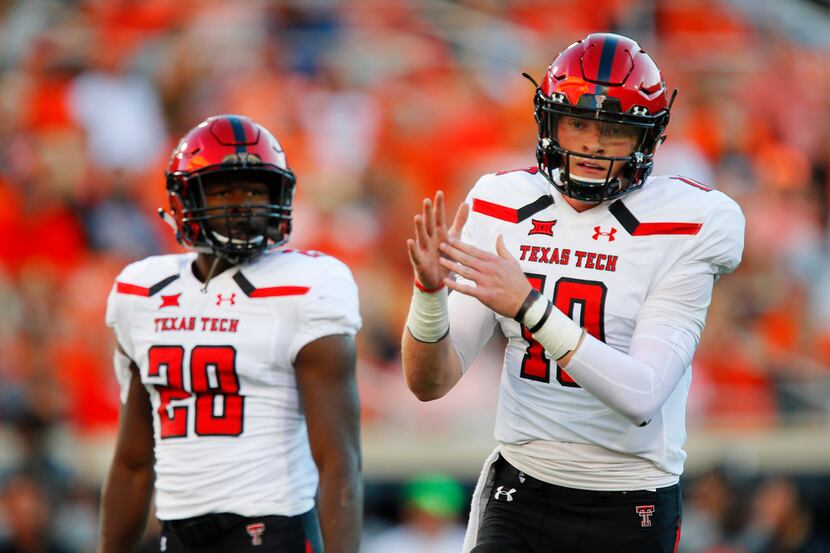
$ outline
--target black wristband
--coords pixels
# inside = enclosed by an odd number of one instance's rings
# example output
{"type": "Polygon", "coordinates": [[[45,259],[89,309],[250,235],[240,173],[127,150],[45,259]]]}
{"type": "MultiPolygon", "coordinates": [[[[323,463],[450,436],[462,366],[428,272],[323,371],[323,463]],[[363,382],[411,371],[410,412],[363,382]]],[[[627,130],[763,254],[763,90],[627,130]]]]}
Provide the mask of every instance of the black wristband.
{"type": "Polygon", "coordinates": [[[407,327],[407,331],[412,338],[416,341],[420,343],[429,344],[434,344],[439,342],[443,340],[448,336],[450,331],[449,327],[443,336],[437,340],[433,342],[419,339],[413,335],[412,331],[407,327]]]}
{"type": "Polygon", "coordinates": [[[535,325],[527,330],[532,334],[538,331],[545,323],[548,319],[551,313],[553,306],[552,302],[548,301],[547,304],[546,309],[543,315],[536,325],[535,325]]]}
{"type": "Polygon", "coordinates": [[[518,323],[523,324],[523,320],[527,312],[530,308],[541,296],[540,292],[533,288],[529,293],[515,316],[513,317],[515,321],[520,322],[518,323]]]}

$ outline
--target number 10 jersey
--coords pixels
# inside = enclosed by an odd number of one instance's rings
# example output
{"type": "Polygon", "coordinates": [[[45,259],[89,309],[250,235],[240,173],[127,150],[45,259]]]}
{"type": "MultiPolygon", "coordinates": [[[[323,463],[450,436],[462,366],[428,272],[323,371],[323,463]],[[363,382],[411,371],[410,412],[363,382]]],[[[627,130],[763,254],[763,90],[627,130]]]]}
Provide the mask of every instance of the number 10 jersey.
{"type": "Polygon", "coordinates": [[[524,444],[538,440],[568,444],[588,444],[647,460],[666,473],[681,475],[685,458],[685,405],[691,378],[691,359],[702,331],[715,278],[737,267],[742,253],[744,220],[738,205],[724,194],[682,177],[650,177],[641,189],[577,213],[535,168],[482,176],[467,198],[472,210],[461,240],[493,253],[498,235],[503,235],[506,248],[518,260],[532,286],[596,338],[625,353],[636,333],[666,342],[689,367],[667,401],[647,425],[639,427],[579,386],[544,350],[525,328],[510,318],[498,316],[475,299],[455,293],[450,295],[450,336],[466,370],[498,324],[508,341],[503,365],[495,434],[502,444],[524,444]]]}

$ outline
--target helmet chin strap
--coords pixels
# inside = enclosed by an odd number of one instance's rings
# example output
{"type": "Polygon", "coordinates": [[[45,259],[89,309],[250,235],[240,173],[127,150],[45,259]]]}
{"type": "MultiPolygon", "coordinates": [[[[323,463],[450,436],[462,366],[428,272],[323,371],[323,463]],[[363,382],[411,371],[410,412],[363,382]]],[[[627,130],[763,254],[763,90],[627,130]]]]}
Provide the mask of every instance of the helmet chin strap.
{"type": "Polygon", "coordinates": [[[220,257],[215,255],[212,263],[208,273],[203,287],[200,291],[204,294],[208,293],[207,292],[208,285],[213,276],[216,269],[220,261],[220,257]]]}
{"type": "MultiPolygon", "coordinates": [[[[569,172],[568,176],[570,180],[578,184],[599,185],[606,185],[606,179],[602,178],[599,179],[587,177],[582,177],[576,176],[569,172]]],[[[562,177],[564,172],[560,169],[554,177],[559,185],[564,187],[565,185],[562,177]]],[[[619,177],[615,177],[607,182],[612,183],[619,180],[619,177]]]]}
{"type": "MultiPolygon", "coordinates": [[[[263,235],[259,235],[249,240],[244,240],[231,238],[223,235],[215,231],[211,230],[211,234],[216,240],[222,244],[241,244],[252,243],[257,244],[261,243],[264,239],[263,235]]],[[[207,293],[208,286],[213,276],[222,256],[212,253],[214,258],[205,280],[204,286],[201,290],[202,293],[207,293]]]]}
{"type": "Polygon", "coordinates": [[[214,238],[222,244],[228,244],[228,243],[240,245],[249,243],[256,244],[260,244],[265,238],[261,235],[257,235],[251,238],[246,240],[231,238],[223,235],[215,231],[211,230],[211,233],[214,238]]]}
{"type": "Polygon", "coordinates": [[[174,232],[177,232],[178,230],[176,221],[173,216],[162,208],[158,208],[158,213],[160,217],[166,224],[172,228],[174,232]]]}
{"type": "MultiPolygon", "coordinates": [[[[598,179],[594,178],[577,176],[569,173],[569,179],[578,183],[595,184],[600,184],[604,185],[606,183],[606,179],[602,178],[603,179],[598,179]]],[[[610,180],[610,182],[613,182],[616,178],[610,180]]]]}

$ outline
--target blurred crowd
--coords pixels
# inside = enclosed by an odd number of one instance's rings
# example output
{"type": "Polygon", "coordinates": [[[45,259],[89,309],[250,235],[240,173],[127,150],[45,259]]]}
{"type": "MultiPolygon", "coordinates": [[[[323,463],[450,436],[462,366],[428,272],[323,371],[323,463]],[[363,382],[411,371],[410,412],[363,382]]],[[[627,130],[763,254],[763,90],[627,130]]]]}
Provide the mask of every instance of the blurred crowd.
{"type": "MultiPolygon", "coordinates": [[[[699,428],[734,427],[763,430],[789,424],[827,423],[830,418],[830,238],[828,227],[830,179],[830,55],[796,33],[747,16],[723,0],[604,0],[356,1],[102,0],[0,0],[0,231],[0,369],[0,484],[3,512],[0,534],[26,537],[14,551],[88,551],[95,538],[97,488],[110,456],[119,400],[111,367],[113,341],[103,323],[104,305],[114,277],[132,259],[179,249],[155,211],[166,203],[163,170],[177,138],[207,115],[232,112],[249,115],[271,129],[283,144],[298,181],[291,246],[318,249],[336,256],[351,266],[360,287],[364,328],[359,337],[359,367],[365,428],[393,423],[405,433],[423,427],[424,419],[400,409],[407,395],[399,373],[398,344],[412,282],[404,245],[421,198],[442,188],[454,208],[482,173],[533,165],[536,132],[532,114],[533,89],[520,72],[540,77],[555,55],[575,39],[595,30],[618,31],[638,39],[662,67],[669,86],[681,90],[655,173],[678,172],[725,191],[740,203],[748,221],[742,267],[718,286],[695,364],[689,423],[699,428]],[[46,520],[62,539],[51,548],[44,544],[46,520]]],[[[476,398],[463,398],[433,412],[443,417],[435,428],[467,424],[476,398]]],[[[716,551],[718,537],[686,552],[781,552],[736,542],[716,551]]],[[[799,501],[783,479],[757,489],[760,503],[767,497],[799,501]]],[[[492,355],[481,362],[486,389],[501,362],[492,355]]]]}

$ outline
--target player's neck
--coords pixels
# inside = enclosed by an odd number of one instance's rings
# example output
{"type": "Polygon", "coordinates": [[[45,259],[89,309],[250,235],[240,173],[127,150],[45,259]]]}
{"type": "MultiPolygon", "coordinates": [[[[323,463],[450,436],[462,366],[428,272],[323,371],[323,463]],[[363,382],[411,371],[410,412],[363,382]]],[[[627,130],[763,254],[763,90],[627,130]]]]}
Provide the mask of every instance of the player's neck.
{"type": "Polygon", "coordinates": [[[581,213],[596,206],[603,202],[589,202],[576,199],[563,195],[564,200],[576,211],[581,213]]]}
{"type": "Polygon", "coordinates": [[[232,267],[234,265],[223,258],[218,258],[213,255],[200,253],[194,262],[192,268],[194,276],[200,281],[204,283],[207,279],[209,274],[212,278],[232,267]],[[216,263],[215,267],[212,266],[216,263]]]}

